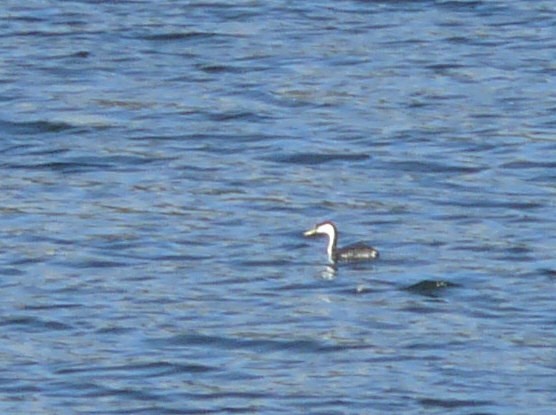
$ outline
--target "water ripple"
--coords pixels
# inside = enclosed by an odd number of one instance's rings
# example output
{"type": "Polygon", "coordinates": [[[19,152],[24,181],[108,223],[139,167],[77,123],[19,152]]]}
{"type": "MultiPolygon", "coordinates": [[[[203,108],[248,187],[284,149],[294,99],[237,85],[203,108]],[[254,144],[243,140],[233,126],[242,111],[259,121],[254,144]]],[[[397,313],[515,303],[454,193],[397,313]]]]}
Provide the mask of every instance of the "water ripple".
{"type": "Polygon", "coordinates": [[[19,122],[13,122],[0,120],[0,128],[6,133],[16,135],[34,135],[48,133],[58,133],[76,128],[75,126],[64,122],[41,121],[19,122]]]}
{"type": "Polygon", "coordinates": [[[283,163],[291,164],[316,165],[336,161],[353,161],[355,162],[369,159],[369,156],[364,154],[333,154],[311,153],[296,153],[298,154],[277,155],[267,159],[268,160],[283,163]]]}
{"type": "Polygon", "coordinates": [[[58,321],[53,320],[43,319],[32,317],[13,317],[0,322],[0,326],[16,326],[24,331],[34,332],[51,331],[63,331],[68,330],[72,328],[72,326],[58,321]]]}
{"type": "Polygon", "coordinates": [[[228,350],[233,349],[244,349],[259,352],[284,352],[307,353],[325,353],[336,352],[348,349],[356,349],[360,346],[350,345],[333,345],[307,339],[293,340],[250,339],[242,336],[236,338],[206,335],[200,334],[189,334],[176,336],[166,339],[160,339],[152,340],[158,344],[188,346],[200,346],[214,348],[220,348],[228,350]]]}

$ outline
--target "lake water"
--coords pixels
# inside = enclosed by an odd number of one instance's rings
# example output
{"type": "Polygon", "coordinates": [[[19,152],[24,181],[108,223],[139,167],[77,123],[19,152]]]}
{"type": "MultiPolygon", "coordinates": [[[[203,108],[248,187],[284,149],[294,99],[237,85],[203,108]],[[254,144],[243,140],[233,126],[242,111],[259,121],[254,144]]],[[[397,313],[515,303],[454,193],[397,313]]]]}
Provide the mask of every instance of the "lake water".
{"type": "Polygon", "coordinates": [[[551,1],[265,1],[119,1],[6,1],[0,21],[0,264],[2,300],[0,304],[0,412],[6,414],[403,414],[555,414],[556,402],[556,4],[551,1]],[[341,232],[340,245],[363,240],[381,250],[380,261],[328,269],[324,240],[303,239],[301,232],[326,219],[335,221],[341,232]]]}

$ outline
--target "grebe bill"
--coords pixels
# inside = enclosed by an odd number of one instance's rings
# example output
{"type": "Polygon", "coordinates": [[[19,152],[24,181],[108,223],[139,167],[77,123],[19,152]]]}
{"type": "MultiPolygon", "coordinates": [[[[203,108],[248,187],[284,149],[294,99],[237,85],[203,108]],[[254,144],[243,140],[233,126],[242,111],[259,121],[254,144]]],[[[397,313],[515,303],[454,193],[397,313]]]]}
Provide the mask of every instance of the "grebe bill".
{"type": "Polygon", "coordinates": [[[334,263],[340,261],[368,261],[377,259],[379,255],[378,251],[372,247],[359,244],[337,249],[337,242],[339,235],[336,227],[332,221],[326,221],[316,225],[311,229],[304,232],[304,236],[309,237],[319,235],[324,235],[328,236],[327,254],[330,262],[334,263]]]}

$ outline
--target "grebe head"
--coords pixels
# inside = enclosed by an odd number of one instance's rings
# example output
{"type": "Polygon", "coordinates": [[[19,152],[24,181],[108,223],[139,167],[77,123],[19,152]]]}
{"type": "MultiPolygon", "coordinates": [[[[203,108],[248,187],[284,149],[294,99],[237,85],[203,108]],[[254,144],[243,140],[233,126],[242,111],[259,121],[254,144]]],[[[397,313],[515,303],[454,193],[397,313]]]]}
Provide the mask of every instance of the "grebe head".
{"type": "Polygon", "coordinates": [[[327,249],[327,252],[329,260],[333,261],[338,235],[336,227],[331,221],[326,221],[316,225],[311,229],[302,234],[307,237],[318,235],[327,235],[329,238],[327,249]]]}
{"type": "Polygon", "coordinates": [[[328,235],[331,239],[335,238],[337,234],[337,230],[335,225],[331,221],[327,221],[318,224],[308,231],[304,232],[304,236],[314,236],[320,234],[328,235]]]}

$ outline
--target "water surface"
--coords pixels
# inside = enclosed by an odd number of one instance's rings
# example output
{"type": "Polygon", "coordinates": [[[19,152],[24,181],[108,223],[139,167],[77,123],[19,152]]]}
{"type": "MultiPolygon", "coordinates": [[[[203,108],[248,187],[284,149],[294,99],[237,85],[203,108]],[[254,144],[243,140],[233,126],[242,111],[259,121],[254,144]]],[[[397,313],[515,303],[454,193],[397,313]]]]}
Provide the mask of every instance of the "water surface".
{"type": "Polygon", "coordinates": [[[4,363],[0,376],[0,409],[9,414],[363,413],[552,414],[556,405],[555,378],[556,179],[556,73],[554,65],[556,9],[550,1],[422,1],[412,2],[312,1],[293,5],[282,2],[119,2],[112,4],[85,1],[5,2],[1,20],[0,115],[0,266],[3,300],[0,304],[0,350],[4,363]],[[340,245],[363,240],[381,250],[380,262],[344,266],[331,273],[326,264],[324,241],[302,239],[302,231],[325,219],[336,221],[341,233],[340,245]]]}

